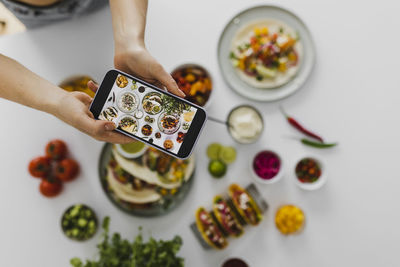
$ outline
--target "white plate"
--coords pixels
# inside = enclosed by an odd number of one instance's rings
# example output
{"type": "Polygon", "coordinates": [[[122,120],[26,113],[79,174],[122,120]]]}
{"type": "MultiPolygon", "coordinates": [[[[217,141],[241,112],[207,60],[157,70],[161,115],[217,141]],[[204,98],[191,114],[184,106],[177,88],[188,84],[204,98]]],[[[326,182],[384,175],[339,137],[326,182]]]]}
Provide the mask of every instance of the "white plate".
{"type": "Polygon", "coordinates": [[[296,15],[285,9],[276,6],[268,5],[263,5],[250,8],[241,12],[231,19],[223,31],[218,44],[218,60],[221,71],[224,78],[229,87],[246,98],[258,101],[275,101],[287,97],[300,89],[310,75],[314,65],[315,59],[315,47],[310,33],[305,25],[296,15]],[[298,32],[303,46],[303,57],[300,62],[300,67],[296,75],[287,83],[279,87],[270,89],[262,89],[253,87],[240,79],[230,61],[229,56],[231,49],[231,43],[237,31],[241,28],[249,23],[261,19],[273,19],[281,21],[287,24],[298,32]]]}

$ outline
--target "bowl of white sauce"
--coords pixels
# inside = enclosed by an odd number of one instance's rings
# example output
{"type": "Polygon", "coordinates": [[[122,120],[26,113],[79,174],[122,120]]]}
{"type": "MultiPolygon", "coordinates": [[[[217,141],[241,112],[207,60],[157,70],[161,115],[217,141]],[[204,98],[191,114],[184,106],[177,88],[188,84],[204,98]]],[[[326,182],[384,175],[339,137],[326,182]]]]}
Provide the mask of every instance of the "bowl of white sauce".
{"type": "Polygon", "coordinates": [[[264,128],[264,124],[263,119],[261,114],[258,110],[251,106],[247,105],[241,105],[236,107],[231,110],[228,116],[227,123],[228,131],[234,140],[239,143],[244,144],[250,144],[256,142],[260,137],[262,133],[264,128]]]}

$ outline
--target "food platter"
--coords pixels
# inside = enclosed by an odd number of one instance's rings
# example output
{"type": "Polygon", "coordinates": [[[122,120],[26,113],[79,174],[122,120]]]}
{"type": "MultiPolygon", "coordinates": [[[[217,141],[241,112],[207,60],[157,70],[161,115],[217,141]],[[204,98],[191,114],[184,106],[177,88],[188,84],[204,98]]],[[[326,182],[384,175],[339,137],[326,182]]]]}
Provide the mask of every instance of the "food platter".
{"type": "Polygon", "coordinates": [[[285,9],[276,6],[268,5],[263,5],[250,8],[243,11],[232,18],[226,26],[221,35],[218,45],[218,60],[221,73],[229,87],[237,93],[249,99],[259,101],[275,101],[289,96],[299,90],[311,74],[315,60],[315,47],[311,35],[306,26],[295,14],[285,9]],[[278,76],[275,87],[270,84],[266,84],[263,89],[257,81],[253,82],[248,78],[238,72],[236,68],[232,64],[230,57],[232,51],[232,47],[237,37],[237,33],[258,21],[263,21],[264,24],[270,21],[284,25],[296,32],[298,42],[302,45],[299,48],[301,56],[298,62],[295,70],[288,70],[286,76],[282,75],[278,76]]]}
{"type": "MultiPolygon", "coordinates": [[[[183,171],[183,178],[180,180],[174,180],[168,179],[164,176],[158,175],[161,170],[157,169],[157,173],[146,166],[142,162],[150,162],[151,157],[155,155],[167,162],[172,161],[171,165],[176,166],[183,163],[178,161],[174,158],[161,152],[157,152],[150,148],[142,155],[135,159],[128,159],[119,154],[117,149],[114,148],[112,144],[106,143],[103,148],[99,160],[99,176],[102,187],[109,200],[117,207],[130,215],[147,217],[156,216],[168,213],[181,203],[190,190],[195,172],[195,161],[194,156],[190,157],[187,166],[183,171]],[[116,173],[121,173],[120,169],[114,172],[110,168],[110,163],[115,160],[122,169],[129,170],[129,175],[136,171],[133,182],[138,183],[144,189],[136,190],[131,190],[131,185],[125,181],[118,180],[110,177],[116,173]],[[124,194],[124,192],[129,192],[129,194],[124,194]],[[123,192],[122,195],[118,192],[123,192]]],[[[122,179],[126,176],[120,175],[122,179]]]]}

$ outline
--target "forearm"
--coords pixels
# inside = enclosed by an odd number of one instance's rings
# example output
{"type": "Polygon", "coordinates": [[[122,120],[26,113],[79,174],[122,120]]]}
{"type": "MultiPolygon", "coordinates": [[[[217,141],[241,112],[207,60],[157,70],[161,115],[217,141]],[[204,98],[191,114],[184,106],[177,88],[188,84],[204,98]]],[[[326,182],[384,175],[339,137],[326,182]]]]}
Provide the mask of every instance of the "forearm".
{"type": "Polygon", "coordinates": [[[110,5],[112,17],[112,22],[114,35],[115,47],[116,51],[125,49],[129,46],[140,46],[144,47],[144,36],[146,23],[146,19],[148,0],[110,0],[110,5]]]}
{"type": "Polygon", "coordinates": [[[29,70],[14,60],[0,54],[0,97],[46,112],[56,115],[56,108],[59,101],[66,93],[65,91],[42,78],[29,70]]]}

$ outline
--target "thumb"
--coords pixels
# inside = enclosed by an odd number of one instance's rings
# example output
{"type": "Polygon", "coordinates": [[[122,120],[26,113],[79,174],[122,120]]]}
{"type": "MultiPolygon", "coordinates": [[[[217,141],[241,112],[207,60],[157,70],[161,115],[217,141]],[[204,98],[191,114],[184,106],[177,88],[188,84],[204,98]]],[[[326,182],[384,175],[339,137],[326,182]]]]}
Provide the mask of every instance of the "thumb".
{"type": "Polygon", "coordinates": [[[106,132],[110,132],[114,130],[116,127],[115,123],[111,121],[99,120],[95,120],[91,118],[86,118],[84,123],[90,128],[90,130],[91,134],[96,135],[100,135],[106,132]]]}
{"type": "Polygon", "coordinates": [[[111,131],[115,130],[116,126],[114,122],[108,121],[99,121],[102,122],[103,125],[98,126],[101,127],[102,127],[106,130],[104,131],[111,131]]]}
{"type": "Polygon", "coordinates": [[[183,98],[186,96],[184,92],[181,90],[179,88],[177,84],[170,74],[166,72],[162,66],[160,65],[161,66],[157,68],[155,68],[159,70],[154,73],[154,78],[158,80],[160,82],[166,87],[168,91],[178,96],[183,98]]]}

